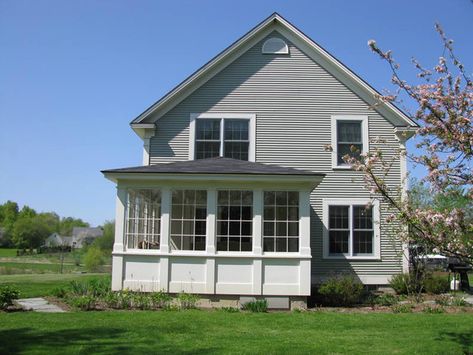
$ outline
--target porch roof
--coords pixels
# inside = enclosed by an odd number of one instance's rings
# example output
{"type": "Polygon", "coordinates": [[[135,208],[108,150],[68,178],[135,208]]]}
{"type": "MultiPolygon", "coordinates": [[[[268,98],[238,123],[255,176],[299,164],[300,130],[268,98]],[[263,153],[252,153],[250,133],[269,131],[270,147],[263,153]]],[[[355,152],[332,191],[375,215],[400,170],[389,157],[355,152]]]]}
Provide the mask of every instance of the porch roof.
{"type": "Polygon", "coordinates": [[[172,174],[222,174],[247,175],[282,175],[322,177],[326,175],[322,173],[316,173],[311,171],[279,166],[277,165],[259,163],[221,157],[213,158],[155,164],[151,165],[116,169],[103,170],[102,173],[107,174],[133,173],[172,174]]]}

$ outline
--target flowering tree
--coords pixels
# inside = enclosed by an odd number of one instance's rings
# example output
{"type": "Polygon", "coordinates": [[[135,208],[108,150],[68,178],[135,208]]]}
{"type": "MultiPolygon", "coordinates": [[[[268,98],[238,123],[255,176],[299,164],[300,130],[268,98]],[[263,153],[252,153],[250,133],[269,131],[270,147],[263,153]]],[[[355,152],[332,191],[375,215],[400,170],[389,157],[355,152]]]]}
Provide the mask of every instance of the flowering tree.
{"type": "MultiPolygon", "coordinates": [[[[453,41],[448,39],[440,26],[436,24],[436,29],[440,36],[445,51],[432,71],[425,69],[414,59],[413,64],[418,71],[419,84],[410,84],[399,76],[399,66],[392,57],[391,51],[383,52],[372,39],[368,43],[371,50],[387,62],[392,71],[392,82],[396,87],[396,93],[378,97],[379,101],[400,103],[402,94],[412,100],[416,106],[416,111],[410,115],[420,125],[415,134],[420,154],[409,154],[402,152],[410,161],[426,168],[427,174],[422,180],[429,188],[431,193],[441,199],[452,200],[452,193],[457,199],[459,194],[468,201],[473,201],[473,81],[453,51],[453,41]]],[[[401,241],[426,246],[428,250],[450,256],[454,256],[468,263],[473,264],[473,222],[470,215],[462,206],[446,205],[442,208],[435,206],[418,206],[400,189],[389,186],[386,178],[394,165],[395,159],[385,159],[381,148],[375,148],[366,153],[345,155],[344,159],[356,170],[363,172],[364,181],[369,191],[387,203],[392,212],[388,218],[388,222],[396,222],[409,227],[400,233],[401,241]]]]}

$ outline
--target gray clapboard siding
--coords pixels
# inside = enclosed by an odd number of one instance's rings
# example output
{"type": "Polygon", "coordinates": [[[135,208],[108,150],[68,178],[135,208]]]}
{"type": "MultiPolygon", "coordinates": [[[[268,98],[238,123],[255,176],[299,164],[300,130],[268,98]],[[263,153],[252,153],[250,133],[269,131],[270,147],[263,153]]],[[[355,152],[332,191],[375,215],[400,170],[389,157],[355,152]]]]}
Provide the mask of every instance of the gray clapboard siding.
{"type": "MultiPolygon", "coordinates": [[[[150,164],[188,159],[189,135],[188,129],[190,113],[211,112],[227,112],[256,113],[257,120],[256,161],[309,170],[328,174],[312,194],[311,203],[315,214],[311,221],[312,265],[313,275],[318,276],[341,270],[353,270],[360,275],[382,275],[401,272],[401,262],[399,256],[400,244],[393,241],[394,233],[389,226],[381,225],[381,251],[382,261],[343,261],[322,259],[322,197],[365,197],[369,196],[363,185],[360,174],[352,171],[331,169],[331,153],[324,151],[324,145],[331,143],[331,114],[369,115],[369,138],[378,136],[387,142],[380,144],[387,156],[395,156],[399,147],[391,123],[369,108],[367,104],[301,51],[289,42],[290,55],[273,56],[260,54],[263,40],[241,56],[157,121],[157,130],[150,147],[150,164]]],[[[400,181],[399,160],[388,179],[388,184],[397,185],[400,181]]],[[[382,205],[382,220],[387,216],[382,205]]]]}

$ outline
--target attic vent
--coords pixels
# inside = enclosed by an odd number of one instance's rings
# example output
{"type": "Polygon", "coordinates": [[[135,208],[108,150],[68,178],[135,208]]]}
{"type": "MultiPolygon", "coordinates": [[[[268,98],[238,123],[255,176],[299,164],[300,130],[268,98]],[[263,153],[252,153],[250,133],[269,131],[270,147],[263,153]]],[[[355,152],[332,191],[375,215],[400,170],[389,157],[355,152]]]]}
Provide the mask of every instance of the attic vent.
{"type": "Polygon", "coordinates": [[[283,40],[279,38],[273,37],[265,41],[262,47],[262,53],[265,54],[289,54],[289,51],[288,46],[283,40]]]}

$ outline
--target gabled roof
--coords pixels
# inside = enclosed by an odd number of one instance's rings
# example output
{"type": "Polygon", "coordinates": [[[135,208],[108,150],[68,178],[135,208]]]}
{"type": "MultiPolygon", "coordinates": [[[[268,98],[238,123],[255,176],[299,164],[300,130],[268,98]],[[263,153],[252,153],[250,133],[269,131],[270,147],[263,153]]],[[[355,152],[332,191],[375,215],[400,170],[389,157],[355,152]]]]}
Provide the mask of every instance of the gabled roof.
{"type": "Polygon", "coordinates": [[[417,127],[418,125],[393,104],[385,102],[378,103],[375,98],[381,94],[324,49],[277,13],[274,13],[199,69],[133,120],[130,124],[135,131],[151,127],[154,122],[145,122],[152,113],[158,119],[187,97],[198,88],[223,69],[267,35],[273,31],[277,31],[294,43],[295,45],[369,104],[379,103],[375,109],[396,126],[406,126],[417,127]]]}
{"type": "Polygon", "coordinates": [[[221,157],[205,159],[156,164],[144,166],[106,170],[101,172],[105,174],[114,173],[137,173],[182,174],[241,174],[264,175],[284,175],[307,176],[315,176],[322,177],[326,174],[316,173],[310,171],[267,164],[239,160],[221,157]]]}

